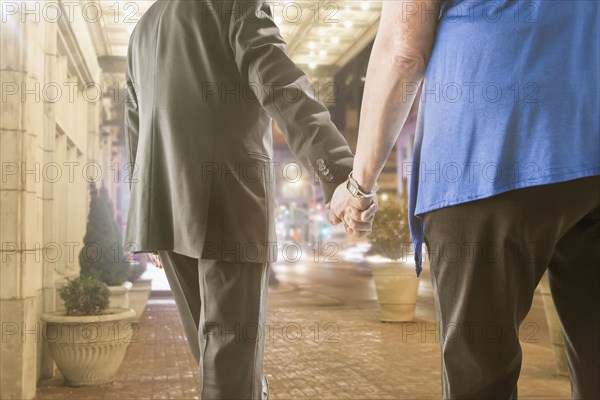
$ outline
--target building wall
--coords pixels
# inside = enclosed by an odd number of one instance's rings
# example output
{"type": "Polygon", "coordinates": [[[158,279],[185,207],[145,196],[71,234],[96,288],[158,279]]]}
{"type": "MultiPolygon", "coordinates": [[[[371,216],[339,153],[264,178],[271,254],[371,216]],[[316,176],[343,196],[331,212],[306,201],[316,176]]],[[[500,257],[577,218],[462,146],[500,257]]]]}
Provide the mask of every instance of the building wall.
{"type": "Polygon", "coordinates": [[[110,144],[99,132],[101,107],[98,99],[83,91],[88,82],[100,82],[101,73],[87,27],[81,16],[73,14],[74,19],[57,21],[42,6],[43,2],[18,2],[16,12],[3,13],[0,28],[0,77],[2,88],[0,107],[0,149],[2,172],[0,183],[0,313],[2,337],[0,364],[0,399],[30,399],[34,397],[37,379],[53,375],[54,366],[44,342],[40,313],[56,310],[56,286],[66,278],[79,274],[78,255],[85,229],[89,199],[87,171],[93,178],[93,170],[107,171],[106,165],[96,164],[110,149],[110,144]]]}

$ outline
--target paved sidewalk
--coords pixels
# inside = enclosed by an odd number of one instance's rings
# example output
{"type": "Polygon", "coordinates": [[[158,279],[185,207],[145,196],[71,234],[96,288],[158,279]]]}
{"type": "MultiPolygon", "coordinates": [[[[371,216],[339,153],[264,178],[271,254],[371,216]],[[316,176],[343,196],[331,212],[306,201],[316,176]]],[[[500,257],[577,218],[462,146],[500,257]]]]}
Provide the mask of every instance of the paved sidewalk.
{"type": "MultiPolygon", "coordinates": [[[[350,307],[329,302],[326,297],[288,285],[282,285],[271,293],[267,328],[266,373],[270,384],[272,400],[297,399],[440,399],[439,349],[432,321],[422,319],[410,324],[381,323],[378,319],[377,305],[373,302],[366,302],[350,307]]],[[[68,388],[63,386],[60,377],[40,383],[36,399],[41,400],[80,398],[93,399],[198,399],[198,371],[184,339],[174,302],[169,299],[159,300],[151,299],[140,323],[138,342],[131,345],[114,384],[84,388],[68,388]]],[[[524,360],[519,389],[520,399],[568,399],[570,395],[569,383],[566,378],[555,376],[552,349],[534,344],[523,343],[524,360]]]]}

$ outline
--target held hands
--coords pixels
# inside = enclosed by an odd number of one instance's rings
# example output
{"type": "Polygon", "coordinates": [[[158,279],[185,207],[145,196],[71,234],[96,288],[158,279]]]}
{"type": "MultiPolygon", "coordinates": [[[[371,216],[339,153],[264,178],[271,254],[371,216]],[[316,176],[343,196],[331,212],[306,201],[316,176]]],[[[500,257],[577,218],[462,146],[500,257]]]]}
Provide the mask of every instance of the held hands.
{"type": "Polygon", "coordinates": [[[345,181],[337,187],[332,197],[331,201],[326,205],[330,212],[329,217],[330,224],[336,225],[343,222],[346,228],[347,233],[356,237],[363,237],[371,233],[374,216],[378,206],[376,197],[368,198],[353,196],[346,187],[345,181]]]}

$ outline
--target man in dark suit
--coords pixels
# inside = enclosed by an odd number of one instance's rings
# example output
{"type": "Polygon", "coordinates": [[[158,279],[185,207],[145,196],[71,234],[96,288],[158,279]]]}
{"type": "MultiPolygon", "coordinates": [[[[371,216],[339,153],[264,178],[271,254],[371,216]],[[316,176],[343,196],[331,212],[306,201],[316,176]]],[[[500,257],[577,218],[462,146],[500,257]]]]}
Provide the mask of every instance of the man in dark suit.
{"type": "Polygon", "coordinates": [[[345,217],[344,211],[350,205],[365,212],[353,220],[348,232],[360,236],[369,233],[376,205],[370,197],[360,197],[346,189],[346,180],[351,170],[353,158],[345,140],[335,127],[326,108],[315,99],[306,76],[286,55],[285,44],[266,4],[261,0],[173,0],[156,2],[140,20],[131,36],[128,54],[127,82],[129,97],[126,103],[126,138],[129,156],[131,197],[125,240],[138,252],[154,252],[153,260],[164,266],[193,353],[202,369],[202,399],[259,399],[268,397],[263,371],[264,328],[269,266],[276,258],[274,176],[272,157],[271,117],[275,119],[285,135],[292,151],[305,168],[303,174],[314,173],[319,177],[325,202],[329,204],[336,222],[345,217]]]}

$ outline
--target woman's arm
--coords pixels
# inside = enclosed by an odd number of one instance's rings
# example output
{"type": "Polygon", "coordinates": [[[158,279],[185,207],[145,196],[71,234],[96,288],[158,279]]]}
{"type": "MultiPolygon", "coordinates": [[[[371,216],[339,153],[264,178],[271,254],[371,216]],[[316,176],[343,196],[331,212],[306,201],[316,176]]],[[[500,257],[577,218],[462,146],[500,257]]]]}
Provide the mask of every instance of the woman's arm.
{"type": "Polygon", "coordinates": [[[359,135],[353,170],[353,175],[363,191],[370,192],[375,184],[406,120],[421,82],[433,47],[439,10],[439,0],[383,1],[381,21],[370,58],[368,67],[360,117],[359,135]]]}

